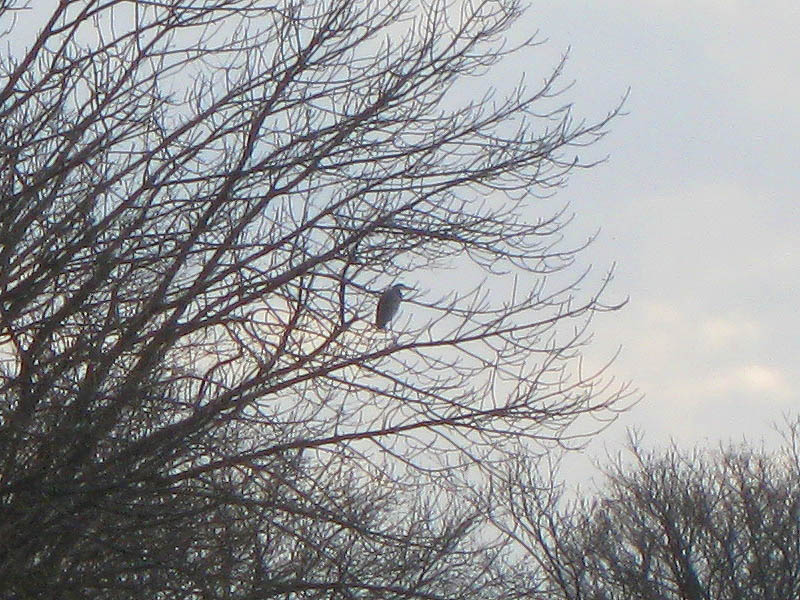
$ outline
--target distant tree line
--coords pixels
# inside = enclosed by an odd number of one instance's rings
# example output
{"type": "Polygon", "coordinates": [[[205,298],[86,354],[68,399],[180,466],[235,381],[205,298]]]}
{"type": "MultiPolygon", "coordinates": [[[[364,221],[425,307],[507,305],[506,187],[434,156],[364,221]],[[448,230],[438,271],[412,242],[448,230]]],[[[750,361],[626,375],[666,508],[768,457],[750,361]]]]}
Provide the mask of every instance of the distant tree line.
{"type": "Polygon", "coordinates": [[[541,568],[544,579],[537,598],[568,600],[701,600],[718,599],[747,600],[782,600],[800,597],[800,427],[795,423],[786,428],[786,445],[772,453],[743,444],[715,450],[687,451],[674,448],[664,451],[646,451],[634,442],[628,461],[621,461],[608,469],[600,493],[577,501],[569,509],[557,508],[558,489],[534,484],[534,477],[509,488],[513,517],[511,530],[527,549],[527,556],[541,568]]]}

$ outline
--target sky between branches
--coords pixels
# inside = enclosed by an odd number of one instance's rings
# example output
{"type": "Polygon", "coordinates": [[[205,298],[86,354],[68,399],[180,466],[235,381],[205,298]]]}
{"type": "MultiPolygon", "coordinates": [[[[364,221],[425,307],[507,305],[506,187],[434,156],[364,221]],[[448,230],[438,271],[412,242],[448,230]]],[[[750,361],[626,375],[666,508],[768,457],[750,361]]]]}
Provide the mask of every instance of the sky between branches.
{"type": "MultiPolygon", "coordinates": [[[[598,365],[622,345],[623,351],[612,370],[621,380],[632,379],[647,397],[599,437],[589,448],[590,455],[623,440],[626,426],[640,427],[651,443],[662,443],[671,437],[682,443],[712,443],[747,436],[752,442],[770,434],[770,424],[798,405],[793,383],[800,378],[800,311],[796,309],[800,288],[798,165],[800,161],[800,84],[796,75],[800,54],[800,5],[792,1],[702,0],[652,0],[637,2],[577,0],[557,3],[534,2],[514,32],[521,39],[538,30],[545,44],[512,57],[488,75],[501,87],[526,73],[533,86],[549,73],[562,53],[571,47],[563,83],[575,82],[562,99],[576,102],[575,116],[601,119],[630,87],[625,116],[612,123],[610,136],[586,151],[587,160],[610,154],[610,161],[592,170],[575,172],[566,188],[549,201],[554,207],[569,202],[577,220],[567,233],[578,244],[599,227],[600,237],[581,258],[583,266],[593,265],[600,276],[614,261],[618,264],[612,299],[631,298],[625,310],[601,316],[595,321],[596,340],[587,355],[598,365]]],[[[13,38],[22,43],[34,30],[20,22],[13,38]]]]}

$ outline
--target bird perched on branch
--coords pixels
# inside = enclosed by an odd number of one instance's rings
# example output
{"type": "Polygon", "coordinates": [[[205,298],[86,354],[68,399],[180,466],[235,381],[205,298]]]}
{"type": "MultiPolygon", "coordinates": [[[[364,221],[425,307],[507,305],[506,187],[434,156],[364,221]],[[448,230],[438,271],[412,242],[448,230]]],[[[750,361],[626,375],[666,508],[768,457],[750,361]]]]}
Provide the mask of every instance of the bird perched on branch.
{"type": "Polygon", "coordinates": [[[403,284],[394,284],[385,290],[382,294],[379,300],[376,313],[376,327],[383,330],[389,322],[396,314],[402,300],[402,290],[412,290],[414,289],[403,284]]]}

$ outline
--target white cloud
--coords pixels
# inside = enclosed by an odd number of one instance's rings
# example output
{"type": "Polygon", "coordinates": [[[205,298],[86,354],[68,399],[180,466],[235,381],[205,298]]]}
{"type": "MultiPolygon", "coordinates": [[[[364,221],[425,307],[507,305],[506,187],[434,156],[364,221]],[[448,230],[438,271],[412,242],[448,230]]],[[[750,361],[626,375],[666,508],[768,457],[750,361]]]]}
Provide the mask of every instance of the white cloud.
{"type": "Polygon", "coordinates": [[[790,392],[790,386],[788,386],[785,376],[779,369],[762,365],[755,364],[753,365],[747,365],[736,371],[736,375],[744,384],[748,388],[756,392],[765,392],[778,393],[782,395],[790,392]]]}
{"type": "Polygon", "coordinates": [[[723,316],[714,316],[702,321],[698,329],[701,339],[707,349],[713,351],[722,351],[737,343],[750,343],[759,337],[761,326],[755,320],[739,315],[730,314],[723,316]]]}
{"type": "Polygon", "coordinates": [[[769,396],[773,399],[786,397],[793,391],[787,382],[787,377],[779,368],[760,364],[744,364],[719,372],[711,372],[708,377],[697,382],[696,391],[704,396],[714,396],[736,394],[755,394],[761,396],[760,400],[765,400],[764,396],[769,396]]]}

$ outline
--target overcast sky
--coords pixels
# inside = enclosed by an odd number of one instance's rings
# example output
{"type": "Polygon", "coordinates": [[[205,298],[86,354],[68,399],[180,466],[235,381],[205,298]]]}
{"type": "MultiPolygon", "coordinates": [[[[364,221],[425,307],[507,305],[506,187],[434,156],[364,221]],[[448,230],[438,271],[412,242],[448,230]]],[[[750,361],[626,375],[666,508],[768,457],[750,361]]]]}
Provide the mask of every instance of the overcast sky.
{"type": "Polygon", "coordinates": [[[599,117],[630,87],[627,115],[614,123],[601,149],[611,160],[593,170],[575,175],[560,198],[571,202],[581,228],[601,227],[601,237],[584,259],[598,266],[617,261],[616,295],[631,295],[628,307],[597,322],[593,354],[610,354],[619,343],[624,349],[613,370],[623,379],[632,379],[647,397],[590,447],[595,453],[624,439],[625,427],[638,426],[653,445],[673,438],[682,444],[770,438],[770,424],[798,407],[800,339],[800,256],[798,238],[800,221],[800,1],[655,0],[635,2],[582,0],[559,2],[533,2],[524,27],[540,30],[549,40],[547,53],[571,48],[566,76],[576,82],[568,97],[576,101],[578,113],[599,117]]]}

